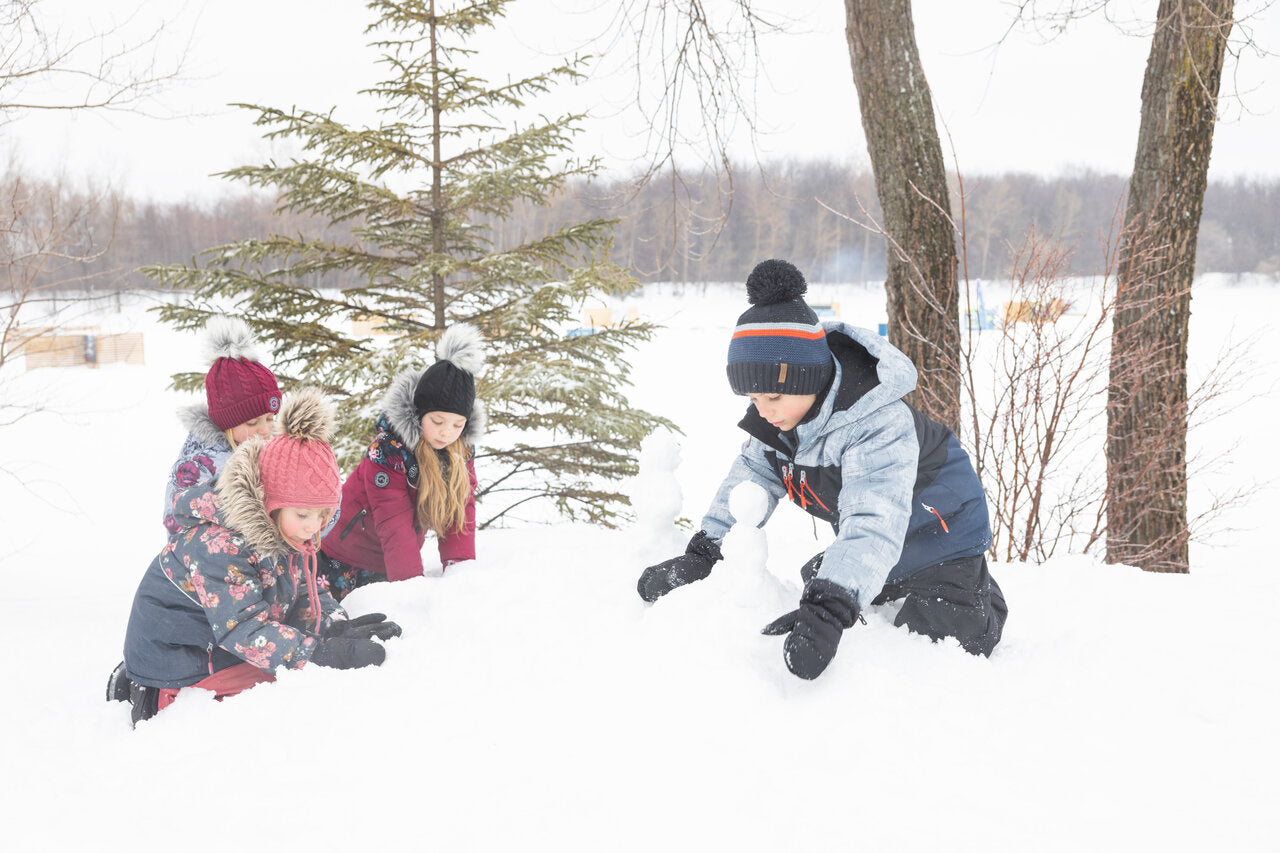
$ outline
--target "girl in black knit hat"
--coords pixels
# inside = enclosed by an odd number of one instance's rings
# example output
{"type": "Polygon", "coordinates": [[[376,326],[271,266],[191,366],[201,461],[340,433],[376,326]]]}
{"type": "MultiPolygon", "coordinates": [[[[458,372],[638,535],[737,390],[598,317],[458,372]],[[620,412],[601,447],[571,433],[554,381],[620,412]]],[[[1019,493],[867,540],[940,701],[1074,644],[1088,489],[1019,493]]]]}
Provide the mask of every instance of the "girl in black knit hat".
{"type": "Polygon", "coordinates": [[[741,481],[757,482],[770,497],[766,517],[785,499],[834,526],[836,541],[800,568],[805,587],[797,609],[765,627],[766,634],[786,635],[783,660],[799,678],[814,679],[831,663],[841,638],[869,606],[902,599],[894,624],[936,639],[955,637],[968,652],[989,655],[1000,639],[1007,610],[1002,593],[987,569],[984,553],[992,540],[986,498],[968,457],[950,429],[925,417],[901,399],[915,388],[917,372],[908,358],[877,334],[842,323],[822,324],[802,298],[807,289],[802,273],[787,261],[769,260],[757,265],[746,282],[751,307],[739,317],[729,346],[727,372],[732,391],[752,401],[740,425],[749,435],[685,554],[646,569],[637,583],[640,596],[650,603],[681,585],[705,578],[720,558],[719,542],[734,524],[728,495],[741,481]]]}
{"type": "Polygon", "coordinates": [[[376,434],[364,458],[343,484],[340,519],[323,541],[320,565],[339,601],[353,589],[376,581],[409,579],[424,574],[421,550],[428,530],[436,533],[442,566],[475,558],[475,494],[474,447],[485,431],[485,407],[476,397],[474,377],[484,365],[483,341],[478,329],[461,323],[447,330],[437,345],[438,361],[425,369],[408,369],[395,378],[381,403],[382,412],[375,422],[376,434]]]}

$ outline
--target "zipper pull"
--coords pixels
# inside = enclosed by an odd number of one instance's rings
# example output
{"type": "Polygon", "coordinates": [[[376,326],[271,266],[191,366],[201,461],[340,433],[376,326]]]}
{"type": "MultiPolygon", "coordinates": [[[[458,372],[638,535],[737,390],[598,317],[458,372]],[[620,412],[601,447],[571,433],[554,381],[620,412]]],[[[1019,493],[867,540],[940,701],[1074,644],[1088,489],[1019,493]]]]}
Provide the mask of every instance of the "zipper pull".
{"type": "Polygon", "coordinates": [[[803,469],[800,476],[800,488],[799,486],[800,505],[802,509],[807,509],[807,499],[804,494],[806,486],[806,473],[803,469]]]}
{"type": "Polygon", "coordinates": [[[929,505],[921,502],[922,507],[936,516],[943,529],[944,533],[949,533],[949,529],[945,521],[941,515],[936,509],[929,505]]]}
{"type": "Polygon", "coordinates": [[[805,486],[809,489],[809,494],[817,505],[821,506],[823,510],[829,512],[831,511],[820,499],[812,487],[805,486]]]}

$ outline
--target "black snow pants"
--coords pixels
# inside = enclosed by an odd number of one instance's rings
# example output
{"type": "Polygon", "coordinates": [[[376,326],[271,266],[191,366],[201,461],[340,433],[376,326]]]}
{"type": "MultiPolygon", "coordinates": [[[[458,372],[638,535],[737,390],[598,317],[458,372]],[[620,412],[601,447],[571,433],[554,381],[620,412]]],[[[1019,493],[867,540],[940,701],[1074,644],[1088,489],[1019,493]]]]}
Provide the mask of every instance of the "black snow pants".
{"type": "MultiPolygon", "coordinates": [[[[1002,591],[989,573],[984,554],[944,561],[924,568],[901,580],[886,584],[873,601],[873,605],[905,599],[893,624],[938,640],[947,637],[956,637],[967,652],[989,656],[999,641],[1007,614],[1007,607],[1002,591]]],[[[816,575],[822,564],[823,553],[819,553],[801,568],[801,579],[806,583],[816,575]]]]}

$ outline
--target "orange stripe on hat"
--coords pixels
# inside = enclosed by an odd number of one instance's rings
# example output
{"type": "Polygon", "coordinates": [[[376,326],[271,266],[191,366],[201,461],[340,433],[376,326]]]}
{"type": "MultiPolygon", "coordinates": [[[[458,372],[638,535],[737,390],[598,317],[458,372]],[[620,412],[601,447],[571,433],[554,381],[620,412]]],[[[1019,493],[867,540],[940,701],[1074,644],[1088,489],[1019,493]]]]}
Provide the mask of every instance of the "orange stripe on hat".
{"type": "Polygon", "coordinates": [[[771,336],[800,338],[810,340],[819,340],[825,338],[825,331],[820,328],[811,331],[777,328],[769,329],[744,329],[736,331],[733,335],[733,339],[756,336],[771,336]]]}

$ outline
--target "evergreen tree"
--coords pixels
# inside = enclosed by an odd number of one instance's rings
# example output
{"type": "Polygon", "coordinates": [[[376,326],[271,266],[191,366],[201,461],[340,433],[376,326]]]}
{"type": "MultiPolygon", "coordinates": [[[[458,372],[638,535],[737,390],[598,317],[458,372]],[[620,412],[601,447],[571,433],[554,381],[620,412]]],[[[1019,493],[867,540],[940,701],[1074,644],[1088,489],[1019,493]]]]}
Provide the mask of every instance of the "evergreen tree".
{"type": "MultiPolygon", "coordinates": [[[[626,500],[614,483],[636,472],[634,454],[644,436],[667,421],[629,406],[623,392],[629,377],[628,351],[651,336],[654,326],[634,322],[571,338],[565,334],[588,299],[625,293],[639,286],[633,276],[609,261],[612,220],[569,223],[499,245],[494,227],[519,204],[546,205],[572,178],[596,174],[597,162],[572,159],[569,142],[582,115],[514,123],[526,101],[582,74],[580,58],[537,75],[494,86],[466,71],[470,39],[478,30],[494,27],[509,0],[462,0],[447,7],[443,0],[371,0],[376,22],[368,29],[390,78],[360,93],[377,99],[384,119],[375,127],[348,127],[330,113],[240,105],[255,112],[266,138],[300,141],[304,153],[289,162],[234,168],[224,176],[276,192],[278,213],[318,224],[310,233],[274,234],[209,249],[201,262],[145,268],[153,279],[189,294],[182,304],[161,308],[162,318],[182,329],[200,328],[212,312],[232,312],[244,318],[274,351],[274,367],[283,382],[313,382],[340,396],[339,458],[352,466],[372,436],[373,407],[397,371],[434,362],[434,343],[445,329],[460,321],[480,326],[488,340],[489,363],[476,388],[489,407],[489,435],[477,454],[480,526],[525,515],[533,502],[551,501],[563,517],[613,525],[626,500]],[[381,325],[376,334],[353,332],[369,321],[381,325]]],[[[200,375],[175,376],[178,388],[199,388],[200,375]]]]}

